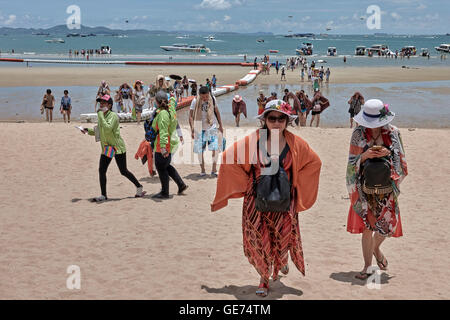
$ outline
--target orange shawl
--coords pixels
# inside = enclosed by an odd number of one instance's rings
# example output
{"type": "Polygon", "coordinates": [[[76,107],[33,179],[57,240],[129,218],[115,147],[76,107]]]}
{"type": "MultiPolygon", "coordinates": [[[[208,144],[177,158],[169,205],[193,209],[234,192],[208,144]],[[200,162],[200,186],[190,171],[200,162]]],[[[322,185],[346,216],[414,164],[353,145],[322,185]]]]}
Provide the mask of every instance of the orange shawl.
{"type": "Polygon", "coordinates": [[[143,159],[145,155],[146,156],[147,156],[148,169],[151,176],[153,176],[154,172],[153,167],[153,151],[151,147],[150,142],[144,139],[141,143],[135,155],[136,160],[140,158],[143,159]]]}
{"type": "MultiPolygon", "coordinates": [[[[256,163],[256,148],[259,137],[259,129],[257,131],[234,143],[232,147],[228,148],[223,154],[217,182],[217,186],[215,198],[211,206],[211,211],[216,211],[228,205],[228,199],[244,197],[248,183],[252,179],[251,170],[251,163],[256,163]],[[238,154],[237,150],[245,150],[245,154],[238,154]]],[[[290,149],[292,156],[292,182],[293,186],[296,190],[296,212],[304,211],[310,208],[315,202],[317,198],[321,165],[321,161],[318,156],[303,139],[286,130],[285,137],[290,149]]]]}

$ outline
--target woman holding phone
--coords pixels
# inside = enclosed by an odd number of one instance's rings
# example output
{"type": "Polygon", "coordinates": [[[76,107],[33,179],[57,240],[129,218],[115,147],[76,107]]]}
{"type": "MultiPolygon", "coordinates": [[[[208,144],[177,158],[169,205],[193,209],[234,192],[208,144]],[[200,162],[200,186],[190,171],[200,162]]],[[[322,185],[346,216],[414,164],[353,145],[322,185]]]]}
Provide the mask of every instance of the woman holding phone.
{"type": "Polygon", "coordinates": [[[353,118],[359,125],[354,129],[351,139],[347,170],[346,181],[351,203],[348,215],[347,231],[351,233],[362,233],[362,246],[364,266],[361,272],[355,276],[359,279],[366,280],[371,274],[368,269],[372,263],[372,257],[374,256],[380,269],[386,271],[389,263],[379,247],[387,237],[402,237],[402,228],[398,201],[398,197],[400,193],[399,186],[408,173],[404,149],[399,130],[394,126],[390,124],[395,115],[381,100],[371,99],[364,104],[361,111],[353,118]],[[383,185],[371,185],[371,180],[383,178],[384,174],[386,183],[383,185]]]}

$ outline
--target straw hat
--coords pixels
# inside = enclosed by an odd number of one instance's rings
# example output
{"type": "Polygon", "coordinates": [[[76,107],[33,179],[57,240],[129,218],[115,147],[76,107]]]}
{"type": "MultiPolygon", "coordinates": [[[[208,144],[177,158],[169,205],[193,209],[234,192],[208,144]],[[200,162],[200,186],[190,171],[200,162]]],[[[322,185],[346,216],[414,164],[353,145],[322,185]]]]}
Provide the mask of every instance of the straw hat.
{"type": "Polygon", "coordinates": [[[237,104],[238,103],[242,101],[242,97],[238,95],[235,95],[233,99],[233,102],[234,100],[237,104]]]}
{"type": "Polygon", "coordinates": [[[360,112],[353,118],[358,124],[367,128],[376,128],[385,126],[393,120],[396,114],[388,110],[389,105],[384,103],[378,99],[370,99],[363,105],[360,112]]]}
{"type": "Polygon", "coordinates": [[[256,118],[260,120],[264,120],[265,114],[272,111],[276,111],[284,114],[288,116],[289,118],[289,123],[296,119],[298,116],[293,114],[294,111],[292,107],[286,102],[282,100],[276,99],[278,100],[272,100],[268,102],[265,106],[264,111],[259,115],[256,118]]]}

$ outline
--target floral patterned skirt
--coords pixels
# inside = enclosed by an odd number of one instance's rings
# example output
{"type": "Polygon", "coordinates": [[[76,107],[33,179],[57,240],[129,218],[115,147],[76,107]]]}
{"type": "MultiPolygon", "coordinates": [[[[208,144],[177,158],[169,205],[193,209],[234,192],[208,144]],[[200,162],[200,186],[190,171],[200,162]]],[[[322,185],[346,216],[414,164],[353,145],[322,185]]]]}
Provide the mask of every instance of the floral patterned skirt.
{"type": "Polygon", "coordinates": [[[305,270],[302,246],[298,221],[298,215],[295,211],[294,201],[291,201],[289,212],[276,212],[262,213],[256,210],[255,205],[255,196],[251,182],[244,197],[242,227],[243,225],[243,245],[244,253],[250,263],[254,266],[256,270],[263,279],[268,282],[273,269],[272,278],[277,279],[279,270],[283,267],[288,264],[288,253],[290,252],[291,259],[300,272],[305,276],[305,270]]]}

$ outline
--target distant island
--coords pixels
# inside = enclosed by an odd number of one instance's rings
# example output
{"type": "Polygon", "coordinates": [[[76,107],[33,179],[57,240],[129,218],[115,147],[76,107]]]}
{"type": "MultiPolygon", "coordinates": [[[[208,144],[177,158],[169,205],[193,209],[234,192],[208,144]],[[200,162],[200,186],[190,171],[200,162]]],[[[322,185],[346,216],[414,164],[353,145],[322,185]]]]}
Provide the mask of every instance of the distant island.
{"type": "Polygon", "coordinates": [[[57,36],[78,36],[84,35],[88,36],[103,35],[109,36],[126,35],[140,35],[163,34],[180,34],[203,35],[207,35],[211,34],[220,35],[245,34],[246,35],[273,35],[273,33],[269,32],[244,33],[230,32],[215,32],[193,31],[188,31],[182,30],[176,31],[154,30],[135,29],[131,30],[115,29],[110,29],[106,27],[90,27],[82,25],[79,29],[68,29],[66,25],[59,25],[54,27],[46,29],[38,28],[40,29],[28,28],[12,28],[4,27],[0,28],[0,35],[34,35],[57,36]]]}

